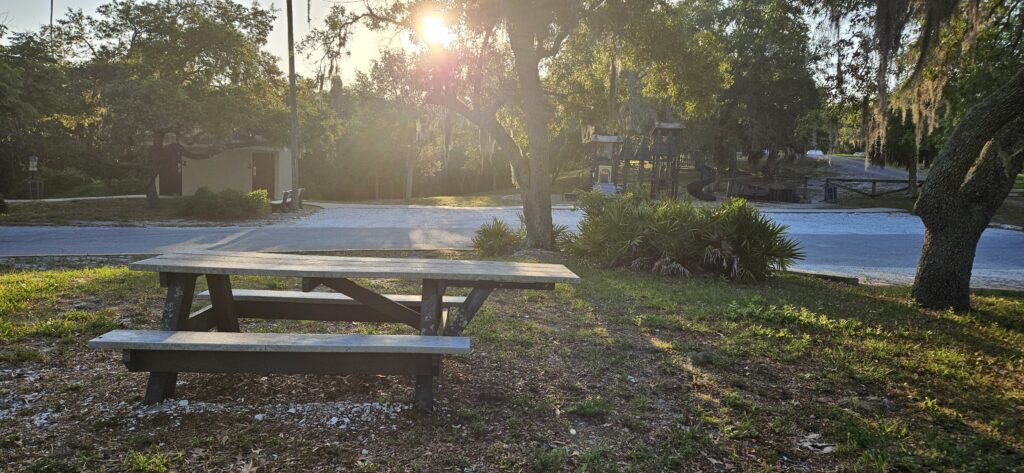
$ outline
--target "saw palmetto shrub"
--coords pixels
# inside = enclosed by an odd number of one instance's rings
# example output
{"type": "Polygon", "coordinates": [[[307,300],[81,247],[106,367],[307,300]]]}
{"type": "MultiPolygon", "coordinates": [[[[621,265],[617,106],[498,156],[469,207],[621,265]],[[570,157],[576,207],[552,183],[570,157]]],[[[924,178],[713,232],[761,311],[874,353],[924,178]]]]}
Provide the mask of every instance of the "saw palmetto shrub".
{"type": "Polygon", "coordinates": [[[485,256],[502,256],[511,254],[522,246],[524,241],[524,234],[514,229],[503,221],[495,217],[491,222],[483,225],[477,230],[472,241],[475,249],[485,256]]]}
{"type": "Polygon", "coordinates": [[[564,238],[565,250],[578,257],[609,267],[623,266],[674,276],[704,275],[719,276],[742,282],[756,282],[765,280],[775,271],[784,270],[803,256],[797,244],[785,235],[786,227],[772,221],[741,199],[731,199],[718,206],[695,206],[689,202],[650,200],[630,194],[610,196],[591,193],[582,196],[579,205],[584,214],[577,233],[564,238]]]}

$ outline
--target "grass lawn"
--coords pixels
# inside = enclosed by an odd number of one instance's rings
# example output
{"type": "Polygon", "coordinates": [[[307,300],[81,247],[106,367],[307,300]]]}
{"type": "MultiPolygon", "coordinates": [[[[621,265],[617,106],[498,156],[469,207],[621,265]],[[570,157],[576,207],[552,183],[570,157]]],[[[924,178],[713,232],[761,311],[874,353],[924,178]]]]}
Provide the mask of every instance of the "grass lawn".
{"type": "MultiPolygon", "coordinates": [[[[148,206],[146,199],[123,199],[83,200],[63,202],[43,202],[9,203],[7,213],[0,214],[0,225],[63,225],[79,222],[112,222],[116,224],[130,224],[138,222],[165,222],[175,224],[216,224],[216,221],[201,221],[181,218],[178,202],[174,199],[162,199],[159,207],[154,209],[148,206]]],[[[285,218],[296,215],[297,214],[276,214],[272,217],[260,217],[270,219],[285,218]]],[[[310,211],[316,211],[312,206],[306,205],[310,211]]]]}
{"type": "Polygon", "coordinates": [[[463,195],[417,197],[410,199],[390,199],[360,202],[362,203],[388,205],[398,204],[409,205],[439,206],[458,207],[478,207],[511,206],[518,204],[518,200],[512,201],[501,199],[506,195],[518,195],[518,191],[514,189],[506,189],[495,192],[463,195]]]}
{"type": "MultiPolygon", "coordinates": [[[[902,193],[892,194],[878,197],[873,199],[840,189],[839,201],[833,206],[837,208],[893,208],[911,211],[916,200],[906,198],[902,193]]],[[[1002,207],[997,211],[992,220],[995,223],[1024,226],[1024,202],[1018,197],[1009,197],[1002,207]]]]}
{"type": "MultiPolygon", "coordinates": [[[[147,410],[139,402],[146,375],[126,372],[119,353],[87,351],[84,341],[113,327],[154,328],[163,298],[155,274],[131,272],[119,265],[60,270],[4,270],[0,272],[0,468],[7,471],[341,471],[573,471],[600,472],[623,471],[1016,471],[1024,462],[1024,295],[980,291],[973,296],[974,312],[962,314],[922,310],[908,303],[906,288],[850,286],[797,276],[784,276],[763,285],[737,285],[715,280],[682,281],[646,274],[569,264],[584,280],[580,286],[558,286],[554,292],[498,290],[466,331],[474,343],[471,355],[445,358],[436,412],[426,416],[402,409],[412,398],[413,381],[404,377],[356,376],[277,376],[182,374],[177,400],[147,410]]],[[[401,327],[293,322],[243,321],[243,331],[315,331],[408,332],[401,327]]],[[[234,287],[294,288],[296,280],[238,277],[234,287]]],[[[418,292],[410,283],[383,280],[368,282],[389,292],[418,292]]],[[[472,259],[472,252],[405,253],[423,256],[472,259]]]]}

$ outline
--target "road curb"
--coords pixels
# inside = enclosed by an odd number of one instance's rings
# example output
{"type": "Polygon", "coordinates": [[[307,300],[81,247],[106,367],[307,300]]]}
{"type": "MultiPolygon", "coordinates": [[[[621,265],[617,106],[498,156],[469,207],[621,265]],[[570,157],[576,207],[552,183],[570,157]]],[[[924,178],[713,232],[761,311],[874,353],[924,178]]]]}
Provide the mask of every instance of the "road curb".
{"type": "Polygon", "coordinates": [[[845,276],[825,273],[802,271],[794,271],[786,271],[786,273],[791,274],[812,277],[824,280],[855,286],[860,285],[860,280],[856,277],[845,276]]]}

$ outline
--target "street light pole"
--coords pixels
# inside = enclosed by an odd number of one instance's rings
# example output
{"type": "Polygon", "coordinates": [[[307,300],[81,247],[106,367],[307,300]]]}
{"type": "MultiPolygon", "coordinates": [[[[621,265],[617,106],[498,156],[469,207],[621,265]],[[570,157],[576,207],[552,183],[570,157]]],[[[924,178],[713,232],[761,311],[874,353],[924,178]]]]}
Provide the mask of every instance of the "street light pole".
{"type": "Polygon", "coordinates": [[[293,192],[297,190],[299,186],[298,165],[300,156],[299,145],[296,81],[294,49],[293,14],[292,0],[287,0],[286,4],[288,27],[288,52],[289,74],[289,97],[291,112],[290,123],[291,130],[290,137],[291,141],[290,145],[292,157],[291,174],[291,188],[293,192]]]}

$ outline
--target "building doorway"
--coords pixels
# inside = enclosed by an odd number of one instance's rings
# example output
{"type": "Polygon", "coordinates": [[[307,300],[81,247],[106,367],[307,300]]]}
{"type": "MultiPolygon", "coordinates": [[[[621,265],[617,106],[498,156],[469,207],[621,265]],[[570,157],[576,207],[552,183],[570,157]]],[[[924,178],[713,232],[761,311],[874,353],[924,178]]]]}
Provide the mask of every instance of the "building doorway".
{"type": "Polygon", "coordinates": [[[276,171],[276,155],[271,153],[261,152],[254,152],[252,155],[252,190],[265,189],[271,200],[275,200],[275,191],[274,187],[276,171]]]}

